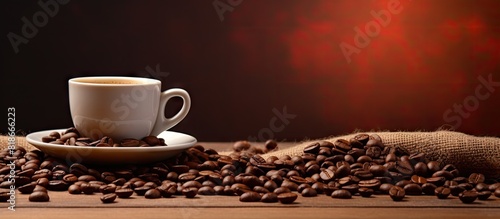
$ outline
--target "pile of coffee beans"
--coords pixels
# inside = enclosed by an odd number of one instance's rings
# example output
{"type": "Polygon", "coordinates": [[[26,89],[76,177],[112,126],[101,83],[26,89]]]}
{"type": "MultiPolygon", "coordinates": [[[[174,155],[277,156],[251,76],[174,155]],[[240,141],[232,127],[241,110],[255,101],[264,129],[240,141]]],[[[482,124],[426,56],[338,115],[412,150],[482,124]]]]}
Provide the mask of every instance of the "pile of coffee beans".
{"type": "Polygon", "coordinates": [[[141,147],[162,146],[166,146],[164,139],[153,136],[147,136],[139,140],[140,139],[129,138],[123,139],[119,142],[115,142],[112,138],[105,136],[97,140],[93,140],[88,137],[81,136],[76,128],[72,127],[60,133],[55,131],[51,133],[47,136],[42,137],[42,142],[46,143],[63,145],[76,146],[108,147],[141,147]]]}
{"type": "MultiPolygon", "coordinates": [[[[109,167],[86,165],[75,163],[69,164],[65,161],[51,157],[38,150],[27,151],[21,147],[17,147],[13,156],[6,150],[0,151],[0,202],[8,201],[7,191],[14,184],[20,193],[29,194],[29,201],[38,202],[50,201],[49,191],[66,191],[70,194],[102,194],[99,199],[104,203],[113,203],[127,199],[132,196],[142,196],[147,199],[155,199],[182,196],[189,198],[214,195],[229,196],[239,196],[240,202],[263,202],[268,203],[279,202],[285,204],[294,203],[298,197],[313,197],[324,195],[337,199],[349,199],[354,196],[367,197],[374,195],[386,196],[395,201],[406,200],[407,196],[428,195],[435,196],[440,199],[447,199],[450,195],[458,197],[465,204],[488,199],[493,195],[500,198],[500,183],[493,179],[486,179],[481,173],[474,173],[463,177],[453,165],[428,160],[424,153],[410,154],[396,148],[386,147],[378,135],[357,134],[353,139],[341,139],[334,142],[322,141],[316,142],[306,147],[302,156],[269,156],[266,160],[259,154],[278,149],[278,143],[272,140],[266,142],[265,148],[254,147],[247,141],[235,142],[232,153],[228,155],[220,155],[217,151],[198,145],[191,147],[174,158],[148,165],[124,165],[120,167],[109,167]],[[11,160],[15,165],[15,181],[8,181],[11,160]]],[[[75,131],[67,131],[60,136],[51,134],[49,142],[58,141],[66,143],[71,138],[76,142],[82,142],[75,131]]]]}

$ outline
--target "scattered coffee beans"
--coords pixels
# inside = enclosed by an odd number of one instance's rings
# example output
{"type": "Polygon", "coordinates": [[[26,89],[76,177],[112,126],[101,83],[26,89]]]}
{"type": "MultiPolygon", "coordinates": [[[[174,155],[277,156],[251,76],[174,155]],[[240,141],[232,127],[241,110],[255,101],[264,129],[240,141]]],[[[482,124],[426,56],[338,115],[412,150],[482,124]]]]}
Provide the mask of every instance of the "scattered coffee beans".
{"type": "MultiPolygon", "coordinates": [[[[266,142],[264,148],[253,147],[248,141],[237,141],[233,146],[234,152],[228,155],[220,155],[214,150],[197,145],[190,148],[171,159],[147,165],[125,165],[118,167],[89,166],[78,163],[68,164],[63,160],[51,157],[38,150],[28,151],[21,147],[17,147],[13,156],[6,150],[0,151],[0,175],[6,175],[11,170],[7,165],[12,160],[16,160],[16,186],[20,193],[30,194],[29,201],[49,201],[48,191],[66,191],[70,194],[87,194],[102,193],[102,203],[114,203],[116,198],[125,199],[134,195],[150,199],[167,198],[177,196],[193,197],[211,195],[238,196],[241,202],[280,202],[284,204],[295,203],[299,194],[303,197],[312,197],[324,195],[336,198],[347,199],[357,195],[368,197],[375,195],[389,196],[395,201],[403,200],[406,196],[421,195],[434,195],[441,199],[445,199],[451,195],[457,196],[465,203],[488,199],[493,195],[500,198],[500,184],[494,179],[486,179],[483,174],[475,173],[462,177],[454,166],[428,160],[423,153],[409,154],[396,148],[386,147],[380,137],[376,135],[359,134],[351,139],[339,140],[334,142],[320,141],[311,144],[305,148],[301,156],[288,156],[263,158],[259,154],[278,149],[278,142],[271,140],[266,142]]],[[[71,128],[61,133],[54,132],[42,138],[44,142],[80,146],[107,147],[142,147],[164,145],[164,140],[151,136],[140,139],[123,139],[119,143],[107,137],[97,140],[82,137],[76,129],[71,128]]],[[[5,180],[0,182],[0,202],[9,201],[8,187],[13,184],[5,180]]]]}
{"type": "Polygon", "coordinates": [[[131,138],[123,139],[119,142],[116,142],[112,139],[106,136],[98,140],[94,140],[88,137],[80,136],[79,132],[73,127],[68,129],[61,133],[55,132],[50,133],[49,136],[42,137],[42,142],[46,143],[55,144],[74,146],[80,146],[103,147],[139,147],[162,146],[166,146],[164,139],[153,136],[147,136],[141,139],[133,139],[131,138]]]}

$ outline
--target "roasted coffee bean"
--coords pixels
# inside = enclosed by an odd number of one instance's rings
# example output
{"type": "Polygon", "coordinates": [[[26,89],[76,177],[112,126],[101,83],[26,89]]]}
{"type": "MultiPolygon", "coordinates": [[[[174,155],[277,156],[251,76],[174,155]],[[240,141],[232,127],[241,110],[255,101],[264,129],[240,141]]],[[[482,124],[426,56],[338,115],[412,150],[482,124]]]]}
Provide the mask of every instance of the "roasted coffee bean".
{"type": "Polygon", "coordinates": [[[490,197],[492,193],[489,191],[481,191],[477,193],[477,196],[479,200],[486,200],[490,197]]]}
{"type": "Polygon", "coordinates": [[[69,169],[70,173],[71,173],[77,176],[78,177],[82,175],[88,174],[88,169],[84,165],[77,163],[75,163],[71,165],[69,169]]]}
{"type": "Polygon", "coordinates": [[[113,203],[115,200],[117,196],[116,194],[112,193],[108,194],[106,194],[100,197],[100,200],[104,203],[113,203]]]}
{"type": "Polygon", "coordinates": [[[420,187],[422,188],[422,192],[426,195],[434,195],[435,193],[435,189],[438,187],[434,184],[430,183],[425,183],[420,187]]]}
{"type": "Polygon", "coordinates": [[[443,177],[448,180],[452,180],[454,177],[454,175],[453,174],[449,172],[444,170],[439,170],[441,171],[438,171],[433,174],[432,173],[432,177],[443,177]]]}
{"type": "Polygon", "coordinates": [[[446,178],[442,177],[431,177],[426,179],[428,183],[431,183],[437,185],[435,186],[440,186],[444,185],[444,184],[446,180],[446,178]]]}
{"type": "Polygon", "coordinates": [[[140,144],[141,143],[140,140],[135,139],[131,138],[125,138],[120,141],[120,146],[123,147],[138,147],[140,144]]]}
{"type": "Polygon", "coordinates": [[[80,186],[81,191],[85,194],[89,195],[93,194],[95,190],[94,189],[92,185],[88,183],[82,183],[80,186]]]}
{"type": "Polygon", "coordinates": [[[282,187],[284,186],[277,188],[273,191],[273,192],[277,194],[285,193],[289,193],[292,191],[287,187],[282,187]]]}
{"type": "Polygon", "coordinates": [[[182,189],[182,194],[187,198],[194,198],[198,192],[198,189],[195,187],[190,187],[182,189]]]}
{"type": "Polygon", "coordinates": [[[259,193],[251,191],[249,191],[242,194],[239,199],[242,202],[259,202],[261,199],[261,195],[259,193]]]}
{"type": "Polygon", "coordinates": [[[422,189],[420,185],[415,183],[410,183],[404,186],[405,194],[410,195],[422,195],[422,189]]]}
{"type": "Polygon", "coordinates": [[[477,199],[478,195],[476,191],[465,191],[459,194],[459,198],[462,202],[467,204],[470,203],[474,202],[477,199]]]}
{"type": "Polygon", "coordinates": [[[50,199],[47,192],[39,191],[38,191],[31,193],[29,196],[29,201],[32,202],[48,202],[50,199]]]}
{"type": "Polygon", "coordinates": [[[69,185],[69,184],[62,180],[50,180],[48,184],[47,189],[53,191],[64,191],[68,189],[69,185]]]}
{"type": "Polygon", "coordinates": [[[427,164],[426,164],[423,162],[419,162],[415,164],[414,169],[414,174],[418,175],[419,176],[427,176],[428,168],[427,164]]]}
{"type": "Polygon", "coordinates": [[[159,190],[155,189],[149,189],[144,195],[146,199],[154,199],[161,198],[162,196],[159,190]]]}
{"type": "Polygon", "coordinates": [[[336,140],[333,144],[335,149],[336,149],[346,152],[350,150],[351,150],[352,146],[351,148],[350,142],[344,139],[340,139],[336,140]]]}
{"type": "Polygon", "coordinates": [[[297,199],[298,195],[294,193],[288,192],[290,193],[282,193],[278,195],[278,199],[280,203],[285,204],[292,204],[297,199]]]}
{"type": "Polygon", "coordinates": [[[316,190],[315,190],[311,188],[306,188],[302,190],[301,195],[304,197],[313,197],[317,196],[317,194],[316,190]]]}
{"type": "Polygon", "coordinates": [[[411,181],[414,183],[421,185],[427,183],[427,180],[423,177],[417,175],[414,175],[411,177],[411,181]]]}
{"type": "Polygon", "coordinates": [[[351,192],[347,191],[349,190],[342,189],[338,189],[340,190],[336,190],[332,192],[331,196],[332,198],[343,199],[350,199],[352,197],[351,192]]]}
{"type": "Polygon", "coordinates": [[[379,188],[381,184],[379,180],[377,179],[371,179],[369,180],[363,180],[359,181],[358,186],[359,184],[359,187],[369,188],[373,189],[377,189],[379,188]]]}
{"type": "Polygon", "coordinates": [[[233,144],[233,150],[237,152],[245,151],[246,150],[250,149],[251,145],[248,141],[238,141],[233,144]]]}
{"type": "Polygon", "coordinates": [[[464,188],[457,185],[450,185],[449,187],[451,191],[451,194],[454,196],[460,196],[458,195],[464,191],[466,190],[464,188]]]}
{"type": "Polygon", "coordinates": [[[435,189],[435,195],[440,199],[444,199],[449,198],[447,197],[451,194],[451,190],[449,188],[445,187],[439,187],[435,189]]]}
{"type": "Polygon", "coordinates": [[[277,143],[275,140],[267,140],[265,143],[265,147],[268,152],[271,151],[275,150],[276,149],[278,144],[277,143]]]}
{"type": "Polygon", "coordinates": [[[117,186],[114,184],[106,184],[108,185],[104,185],[100,186],[99,191],[103,194],[114,193],[116,190],[117,186]]]}
{"type": "Polygon", "coordinates": [[[204,186],[200,188],[199,187],[198,193],[199,195],[203,195],[208,196],[215,195],[215,191],[212,187],[208,186],[204,186]]]}
{"type": "Polygon", "coordinates": [[[404,199],[405,195],[405,190],[402,188],[398,186],[394,186],[389,190],[389,194],[393,201],[402,201],[404,199]]]}
{"type": "Polygon", "coordinates": [[[376,146],[371,146],[366,149],[366,155],[372,158],[376,158],[380,157],[381,153],[381,151],[380,147],[376,146]]]}
{"type": "Polygon", "coordinates": [[[468,177],[469,183],[474,184],[483,183],[485,180],[485,176],[483,174],[477,173],[472,173],[471,175],[470,173],[469,179],[468,177]]]}
{"type": "Polygon", "coordinates": [[[72,184],[74,185],[70,185],[68,189],[68,193],[73,194],[81,194],[82,192],[80,186],[78,185],[72,184]]]}
{"type": "Polygon", "coordinates": [[[32,193],[37,184],[35,183],[37,182],[33,182],[26,184],[22,186],[18,187],[19,192],[21,192],[23,194],[28,194],[32,193]]]}
{"type": "Polygon", "coordinates": [[[329,169],[326,169],[322,171],[319,174],[320,178],[324,181],[322,182],[328,182],[335,178],[335,172],[333,172],[333,171],[329,169]]]}
{"type": "Polygon", "coordinates": [[[374,190],[370,188],[362,187],[358,189],[358,193],[363,197],[370,197],[374,192],[374,190]]]}
{"type": "Polygon", "coordinates": [[[278,195],[275,193],[267,193],[265,194],[261,197],[261,201],[267,203],[272,203],[280,201],[278,199],[278,195]]]}
{"type": "Polygon", "coordinates": [[[134,191],[132,189],[128,188],[123,188],[115,190],[115,194],[120,198],[128,198],[132,195],[134,191]]]}
{"type": "Polygon", "coordinates": [[[413,173],[413,169],[410,163],[410,162],[401,161],[397,161],[395,162],[396,166],[395,167],[398,172],[404,175],[412,175],[413,173]]]}
{"type": "Polygon", "coordinates": [[[306,146],[303,150],[304,153],[316,154],[318,153],[320,148],[320,144],[316,142],[306,146]]]}

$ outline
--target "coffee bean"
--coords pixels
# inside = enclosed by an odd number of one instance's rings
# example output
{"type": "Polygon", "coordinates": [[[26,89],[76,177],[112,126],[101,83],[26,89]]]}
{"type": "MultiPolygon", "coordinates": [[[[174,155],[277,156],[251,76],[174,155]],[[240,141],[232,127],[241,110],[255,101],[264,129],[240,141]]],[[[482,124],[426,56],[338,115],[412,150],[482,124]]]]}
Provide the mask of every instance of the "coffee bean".
{"type": "Polygon", "coordinates": [[[413,169],[410,163],[410,162],[401,161],[397,161],[395,162],[396,166],[395,167],[398,172],[404,175],[412,175],[413,173],[413,169]]]}
{"type": "Polygon", "coordinates": [[[405,195],[405,190],[402,188],[398,186],[394,186],[389,190],[389,194],[393,201],[402,201],[404,199],[405,195]]]}
{"type": "Polygon", "coordinates": [[[82,192],[80,186],[78,185],[72,184],[74,185],[70,185],[68,189],[68,193],[73,194],[81,194],[82,192]]]}
{"type": "Polygon", "coordinates": [[[36,186],[36,182],[33,182],[26,184],[22,186],[18,187],[19,192],[21,192],[23,194],[28,194],[32,193],[34,189],[36,186]]]}
{"type": "Polygon", "coordinates": [[[439,170],[441,171],[438,171],[433,174],[432,173],[432,177],[443,177],[448,180],[450,180],[454,178],[454,175],[453,174],[449,172],[444,170],[439,170]]]}
{"type": "Polygon", "coordinates": [[[187,198],[194,198],[198,192],[198,189],[195,187],[190,187],[182,189],[182,194],[187,198]]]}
{"type": "Polygon", "coordinates": [[[468,179],[469,183],[474,184],[483,183],[485,180],[485,176],[483,174],[477,173],[474,173],[470,174],[470,175],[468,179]]]}
{"type": "Polygon", "coordinates": [[[332,198],[341,199],[350,199],[352,197],[351,192],[347,191],[349,190],[342,189],[338,189],[340,190],[336,190],[332,192],[331,196],[332,198]]]}
{"type": "Polygon", "coordinates": [[[370,188],[362,187],[358,189],[358,191],[361,196],[367,198],[365,197],[370,197],[374,192],[374,190],[370,188]]]}
{"type": "Polygon", "coordinates": [[[320,177],[323,181],[324,182],[328,182],[335,178],[335,172],[333,172],[333,171],[329,169],[324,169],[326,170],[321,171],[319,175],[320,177]]]}
{"type": "Polygon", "coordinates": [[[212,187],[208,186],[204,186],[200,188],[199,187],[198,193],[199,195],[203,195],[208,196],[215,195],[215,191],[212,187]]]}
{"type": "Polygon", "coordinates": [[[100,197],[100,200],[104,203],[113,203],[115,200],[117,196],[116,194],[112,193],[108,194],[106,194],[100,197]]]}
{"type": "Polygon", "coordinates": [[[276,149],[278,144],[277,143],[275,140],[267,140],[265,143],[265,147],[267,151],[272,151],[276,149]]]}
{"type": "Polygon", "coordinates": [[[249,191],[242,194],[239,199],[242,202],[259,202],[261,199],[261,197],[259,193],[253,191],[249,191]]]}
{"type": "Polygon", "coordinates": [[[29,201],[32,202],[48,202],[50,199],[47,192],[39,191],[38,191],[31,193],[29,196],[29,201]]]}
{"type": "Polygon", "coordinates": [[[287,193],[282,193],[278,195],[278,199],[280,203],[285,204],[292,204],[297,199],[298,195],[294,193],[289,192],[287,193]]]}
{"type": "Polygon", "coordinates": [[[99,191],[103,194],[114,193],[116,190],[117,186],[114,184],[106,184],[108,185],[104,185],[100,186],[99,191]]]}
{"type": "Polygon", "coordinates": [[[358,187],[370,188],[374,189],[378,189],[379,188],[381,184],[379,180],[377,179],[371,179],[369,180],[363,180],[359,181],[358,185],[360,186],[358,187]]]}
{"type": "Polygon", "coordinates": [[[128,198],[132,195],[134,191],[132,189],[128,188],[123,188],[115,190],[115,194],[120,198],[128,198]]]}
{"type": "Polygon", "coordinates": [[[444,199],[449,198],[447,197],[451,194],[451,190],[449,188],[443,187],[439,187],[435,189],[435,195],[440,199],[444,199]]]}
{"type": "Polygon", "coordinates": [[[414,175],[411,177],[411,181],[414,183],[421,185],[427,183],[427,180],[423,177],[417,175],[414,175]]]}
{"type": "Polygon", "coordinates": [[[277,188],[273,191],[273,192],[277,194],[285,193],[289,193],[292,191],[287,187],[282,187],[284,186],[277,188]]]}
{"type": "Polygon", "coordinates": [[[492,193],[489,191],[481,191],[477,193],[478,199],[481,200],[486,200],[490,197],[492,193]]]}
{"type": "Polygon", "coordinates": [[[404,186],[405,194],[410,195],[422,195],[422,189],[420,185],[415,183],[410,183],[404,186]]]}
{"type": "Polygon", "coordinates": [[[430,183],[426,183],[421,186],[422,190],[422,192],[426,195],[433,195],[436,193],[434,192],[437,187],[435,184],[430,183]]]}
{"type": "Polygon", "coordinates": [[[458,195],[460,200],[464,203],[466,203],[466,204],[474,202],[477,199],[478,195],[476,191],[464,191],[458,195]]]}
{"type": "Polygon", "coordinates": [[[306,189],[302,190],[301,195],[304,197],[313,197],[317,196],[317,194],[316,190],[315,190],[311,188],[304,188],[306,189]]]}
{"type": "Polygon", "coordinates": [[[233,150],[237,152],[244,151],[250,149],[251,145],[248,141],[238,141],[233,144],[233,150]]]}
{"type": "Polygon", "coordinates": [[[159,190],[155,189],[149,189],[144,195],[146,199],[154,199],[161,198],[162,196],[159,190]]]}
{"type": "Polygon", "coordinates": [[[272,203],[280,201],[278,199],[278,195],[275,193],[266,193],[261,197],[261,201],[267,203],[272,203]]]}

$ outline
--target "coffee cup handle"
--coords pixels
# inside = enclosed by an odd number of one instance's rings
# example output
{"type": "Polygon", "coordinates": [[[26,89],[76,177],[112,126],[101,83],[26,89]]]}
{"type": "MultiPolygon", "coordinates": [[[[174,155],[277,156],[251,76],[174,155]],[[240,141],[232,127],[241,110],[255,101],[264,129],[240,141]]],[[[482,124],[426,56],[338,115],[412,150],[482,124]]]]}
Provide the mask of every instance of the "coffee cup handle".
{"type": "Polygon", "coordinates": [[[164,91],[160,94],[160,101],[158,113],[155,125],[150,135],[156,136],[163,132],[163,131],[167,130],[176,125],[182,120],[183,120],[190,110],[191,102],[189,94],[185,90],[177,88],[174,88],[164,91]],[[170,98],[174,97],[181,97],[183,100],[183,105],[180,111],[175,115],[173,117],[167,118],[164,115],[166,104],[170,98]]]}

